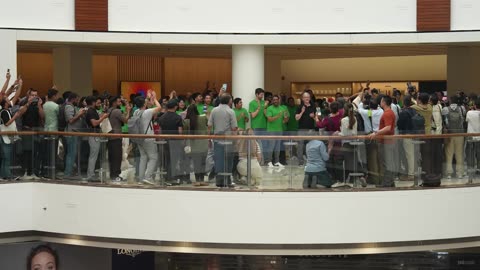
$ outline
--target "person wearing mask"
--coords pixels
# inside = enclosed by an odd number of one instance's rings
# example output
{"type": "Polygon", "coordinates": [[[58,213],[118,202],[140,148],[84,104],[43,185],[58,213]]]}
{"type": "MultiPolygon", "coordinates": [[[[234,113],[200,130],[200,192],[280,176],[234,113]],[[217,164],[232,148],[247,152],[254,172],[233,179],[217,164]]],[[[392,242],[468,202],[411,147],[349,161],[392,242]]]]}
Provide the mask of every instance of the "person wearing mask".
{"type": "MultiPolygon", "coordinates": [[[[58,90],[54,89],[49,89],[47,95],[47,100],[43,107],[45,115],[45,125],[44,130],[54,132],[58,131],[59,104],[57,104],[58,96],[59,98],[58,90]]],[[[48,172],[45,172],[44,176],[48,178],[53,178],[53,174],[56,162],[56,154],[58,147],[58,140],[47,140],[46,147],[46,153],[44,163],[49,168],[48,172]]]]}
{"type": "MultiPolygon", "coordinates": [[[[100,133],[100,125],[102,121],[108,118],[108,113],[104,113],[100,116],[97,111],[102,107],[102,101],[100,97],[90,96],[86,98],[87,109],[85,117],[86,122],[88,128],[91,133],[100,133]]],[[[100,138],[95,136],[89,136],[88,140],[89,146],[90,151],[89,152],[88,164],[87,175],[86,181],[96,181],[95,174],[95,167],[100,149],[100,138]]],[[[121,159],[121,155],[119,158],[121,159]]]]}
{"type": "MultiPolygon", "coordinates": [[[[23,167],[26,171],[23,180],[41,179],[36,175],[41,175],[41,159],[40,150],[43,145],[43,141],[41,141],[39,136],[24,136],[22,139],[23,158],[22,156],[23,163],[23,167]]],[[[39,96],[37,90],[32,89],[28,91],[26,99],[20,102],[20,106],[26,105],[31,98],[32,100],[26,111],[22,116],[22,123],[23,131],[41,131],[43,128],[43,124],[45,120],[45,114],[42,106],[43,102],[39,96]]]]}
{"type": "MultiPolygon", "coordinates": [[[[266,113],[269,103],[264,100],[264,96],[265,92],[262,88],[257,88],[255,91],[255,100],[250,101],[248,110],[250,114],[251,122],[251,127],[253,130],[255,135],[265,135],[267,124],[266,113]]],[[[266,152],[268,148],[268,141],[259,141],[262,152],[262,156],[266,156],[266,152]]]]}
{"type": "MultiPolygon", "coordinates": [[[[191,150],[189,155],[193,163],[195,179],[194,186],[209,186],[208,182],[205,182],[206,166],[206,161],[208,149],[208,140],[196,139],[191,139],[189,145],[191,150]]],[[[195,105],[191,104],[187,109],[186,119],[184,120],[188,123],[189,129],[189,133],[192,135],[207,135],[207,119],[206,115],[200,115],[195,105]]]]}
{"type": "MultiPolygon", "coordinates": [[[[64,109],[65,119],[67,123],[66,132],[80,132],[85,131],[84,129],[85,125],[84,116],[86,112],[84,109],[80,110],[78,106],[78,102],[79,98],[76,93],[70,93],[68,98],[64,109]]],[[[72,177],[73,169],[75,160],[76,160],[79,141],[80,141],[78,136],[65,136],[66,148],[67,148],[65,160],[65,167],[64,178],[68,179],[72,177]]]]}
{"type": "MultiPolygon", "coordinates": [[[[395,187],[394,178],[394,160],[393,156],[397,153],[394,152],[394,140],[385,138],[379,140],[379,156],[378,161],[383,167],[383,175],[381,175],[381,179],[383,179],[382,186],[385,187],[395,187]]],[[[392,100],[390,96],[384,96],[381,100],[381,106],[384,112],[380,120],[379,130],[371,134],[370,137],[373,140],[377,140],[377,136],[383,136],[394,135],[395,125],[395,115],[391,109],[392,100]]]]}
{"type": "MultiPolygon", "coordinates": [[[[153,176],[156,169],[158,158],[158,150],[157,146],[154,142],[154,139],[146,139],[137,145],[140,153],[140,156],[138,178],[142,183],[153,185],[153,176]]],[[[152,126],[152,120],[162,109],[162,107],[156,98],[156,93],[151,90],[147,92],[147,100],[145,98],[140,96],[135,98],[135,104],[138,110],[134,112],[134,115],[139,117],[141,120],[142,134],[153,135],[154,133],[152,126]],[[152,108],[147,108],[147,103],[150,99],[156,106],[152,108]]]]}
{"type": "MultiPolygon", "coordinates": [[[[296,112],[295,113],[295,118],[298,122],[298,135],[309,135],[314,131],[315,127],[316,109],[313,103],[312,97],[309,92],[303,92],[301,99],[301,103],[296,112]]],[[[305,146],[305,141],[302,140],[298,142],[297,149],[297,156],[300,167],[305,163],[303,158],[305,146]]]]}
{"type": "MultiPolygon", "coordinates": [[[[447,179],[451,179],[453,172],[453,157],[455,157],[456,165],[456,175],[458,178],[462,178],[465,176],[464,172],[464,136],[456,136],[454,137],[446,138],[445,146],[446,168],[447,179]]],[[[452,134],[457,134],[464,133],[465,110],[459,103],[459,98],[456,96],[452,96],[450,99],[450,105],[442,109],[442,114],[445,119],[445,133],[452,134]]]]}
{"type": "MultiPolygon", "coordinates": [[[[123,154],[122,142],[122,138],[109,138],[107,145],[108,151],[108,155],[110,174],[110,178],[113,183],[121,183],[124,178],[120,177],[121,171],[121,166],[123,154]]],[[[110,133],[117,134],[122,134],[122,126],[127,123],[130,116],[131,109],[131,105],[129,104],[126,105],[126,112],[122,114],[122,110],[120,108],[122,104],[121,98],[117,96],[112,96],[109,101],[110,107],[107,112],[108,116],[112,129],[110,133]]]]}
{"type": "MultiPolygon", "coordinates": [[[[468,169],[472,169],[472,172],[476,170],[476,171],[480,170],[480,137],[472,137],[471,142],[467,144],[467,163],[468,169]]],[[[478,97],[474,102],[474,110],[468,111],[466,115],[467,129],[467,133],[480,133],[480,100],[478,97]]]]}
{"type": "Polygon", "coordinates": [[[247,124],[249,120],[248,111],[244,108],[243,107],[243,102],[241,98],[235,98],[233,102],[234,106],[234,110],[236,117],[239,131],[240,130],[246,130],[246,122],[247,124]]]}
{"type": "MultiPolygon", "coordinates": [[[[280,99],[278,95],[274,95],[272,99],[272,105],[267,108],[267,131],[269,135],[277,136],[282,135],[283,129],[283,125],[288,122],[288,113],[280,104],[280,99]]],[[[267,154],[264,158],[269,167],[285,167],[280,162],[280,146],[281,140],[274,139],[268,141],[269,148],[268,146],[267,154]]]]}
{"type": "MultiPolygon", "coordinates": [[[[216,135],[226,135],[235,134],[238,128],[234,111],[231,109],[232,101],[232,97],[226,93],[220,97],[220,105],[212,110],[211,114],[208,120],[208,133],[216,135]]],[[[233,187],[230,176],[226,175],[233,171],[233,150],[232,145],[229,141],[223,140],[214,140],[214,152],[215,168],[217,173],[216,182],[217,187],[233,187]]]]}

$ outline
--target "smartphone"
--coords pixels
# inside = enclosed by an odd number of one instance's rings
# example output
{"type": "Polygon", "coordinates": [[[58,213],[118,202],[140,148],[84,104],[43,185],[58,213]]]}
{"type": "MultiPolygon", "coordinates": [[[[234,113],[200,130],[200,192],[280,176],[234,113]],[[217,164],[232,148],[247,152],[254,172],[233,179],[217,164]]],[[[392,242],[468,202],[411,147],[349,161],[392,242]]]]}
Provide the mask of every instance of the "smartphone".
{"type": "Polygon", "coordinates": [[[221,91],[226,92],[228,87],[226,83],[224,83],[221,88],[221,91]]]}

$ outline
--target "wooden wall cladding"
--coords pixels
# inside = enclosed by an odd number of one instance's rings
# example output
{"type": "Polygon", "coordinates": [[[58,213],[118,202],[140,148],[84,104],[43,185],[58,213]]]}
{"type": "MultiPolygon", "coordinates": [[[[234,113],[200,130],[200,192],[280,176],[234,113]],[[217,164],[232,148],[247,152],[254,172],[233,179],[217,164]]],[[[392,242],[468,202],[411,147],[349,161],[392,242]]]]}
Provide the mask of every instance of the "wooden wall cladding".
{"type": "MultiPolygon", "coordinates": [[[[18,74],[21,75],[24,82],[23,93],[26,93],[26,90],[30,88],[37,89],[40,96],[45,96],[47,92],[53,85],[53,57],[51,53],[26,53],[22,52],[17,54],[17,66],[18,74]]],[[[11,83],[15,80],[12,78],[11,83]]]]}
{"type": "Polygon", "coordinates": [[[117,56],[103,55],[94,55],[92,63],[92,79],[93,89],[99,90],[102,94],[105,90],[113,94],[117,94],[119,90],[118,75],[118,70],[117,66],[118,58],[117,56]]]}
{"type": "Polygon", "coordinates": [[[451,0],[417,0],[417,31],[450,31],[451,21],[451,0]]]}
{"type": "Polygon", "coordinates": [[[118,81],[149,81],[162,82],[162,57],[158,56],[118,56],[118,81]]]}
{"type": "Polygon", "coordinates": [[[108,31],[108,0],[75,0],[75,29],[83,31],[108,31]]]}

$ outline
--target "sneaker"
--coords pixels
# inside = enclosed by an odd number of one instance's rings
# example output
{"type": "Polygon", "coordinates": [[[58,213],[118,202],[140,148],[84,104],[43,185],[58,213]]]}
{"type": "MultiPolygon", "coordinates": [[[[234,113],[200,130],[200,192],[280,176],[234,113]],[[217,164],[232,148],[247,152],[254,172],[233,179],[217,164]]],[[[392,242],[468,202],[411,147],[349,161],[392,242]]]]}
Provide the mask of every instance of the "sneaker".
{"type": "Polygon", "coordinates": [[[154,183],[150,180],[152,179],[143,179],[142,182],[143,183],[150,185],[154,185],[154,183]]]}
{"type": "Polygon", "coordinates": [[[33,180],[33,177],[26,174],[28,173],[25,173],[24,175],[24,176],[21,177],[23,181],[24,180],[33,180]]]}
{"type": "Polygon", "coordinates": [[[121,184],[123,180],[123,178],[119,176],[117,177],[116,178],[111,180],[111,183],[114,184],[121,184]]]}
{"type": "Polygon", "coordinates": [[[285,166],[279,162],[278,162],[274,164],[274,166],[283,168],[285,166]]]}
{"type": "Polygon", "coordinates": [[[274,166],[272,162],[269,162],[267,165],[268,167],[273,168],[274,166]]]}
{"type": "Polygon", "coordinates": [[[452,178],[451,174],[448,174],[446,178],[449,179],[451,179],[452,178]]]}
{"type": "Polygon", "coordinates": [[[337,182],[330,187],[334,188],[341,187],[341,186],[345,186],[345,183],[341,182],[337,182]]]}
{"type": "Polygon", "coordinates": [[[367,188],[367,183],[365,178],[364,177],[360,177],[359,179],[361,186],[365,188],[366,186],[367,188]]]}
{"type": "Polygon", "coordinates": [[[40,180],[41,178],[37,176],[35,175],[37,174],[32,174],[31,176],[33,180],[40,180]]]}

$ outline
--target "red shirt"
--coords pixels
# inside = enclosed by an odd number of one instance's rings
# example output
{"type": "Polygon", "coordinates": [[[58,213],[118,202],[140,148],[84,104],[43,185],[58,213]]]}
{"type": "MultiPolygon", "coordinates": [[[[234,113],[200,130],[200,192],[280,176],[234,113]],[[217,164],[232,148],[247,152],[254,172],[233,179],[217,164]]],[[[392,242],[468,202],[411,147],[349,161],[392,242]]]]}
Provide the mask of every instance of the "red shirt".
{"type": "MultiPolygon", "coordinates": [[[[394,112],[390,109],[386,109],[388,110],[385,110],[380,120],[379,130],[380,130],[387,126],[390,126],[390,130],[386,133],[382,135],[394,135],[395,125],[395,116],[394,112]]],[[[385,140],[385,143],[393,143],[393,140],[385,140]]]]}

